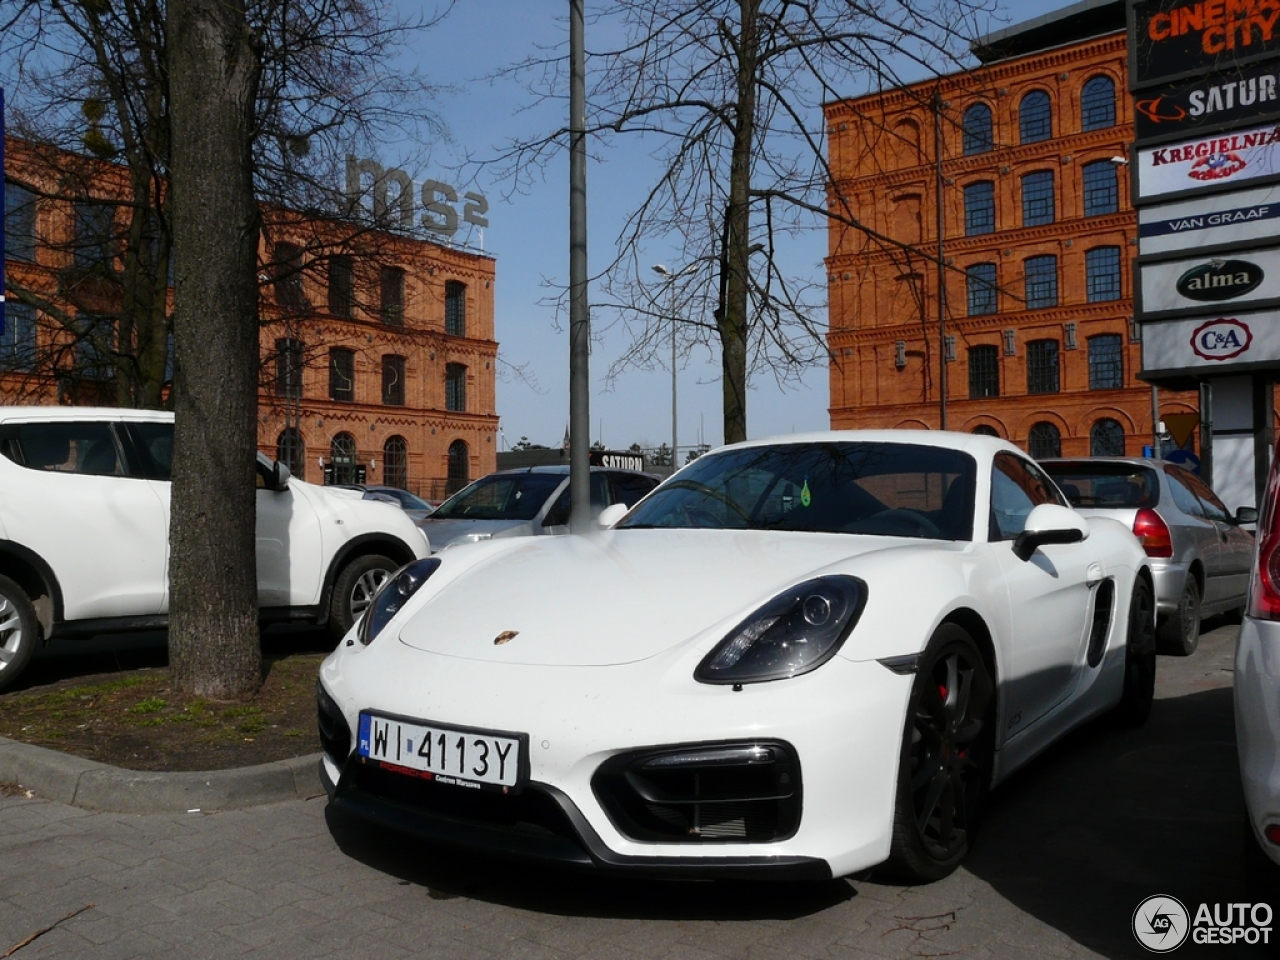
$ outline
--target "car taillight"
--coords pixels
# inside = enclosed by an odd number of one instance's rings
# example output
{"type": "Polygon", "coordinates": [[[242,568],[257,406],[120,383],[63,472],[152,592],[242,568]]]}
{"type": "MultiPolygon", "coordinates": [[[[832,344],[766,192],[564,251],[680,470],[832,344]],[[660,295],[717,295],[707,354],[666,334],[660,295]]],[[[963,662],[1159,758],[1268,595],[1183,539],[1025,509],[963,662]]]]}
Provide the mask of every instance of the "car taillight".
{"type": "Polygon", "coordinates": [[[1149,557],[1158,558],[1171,558],[1173,554],[1170,530],[1164,520],[1153,509],[1143,508],[1137,512],[1133,526],[1133,531],[1149,557]]]}
{"type": "Polygon", "coordinates": [[[1280,531],[1274,530],[1274,521],[1270,529],[1260,530],[1256,567],[1251,578],[1248,615],[1256,619],[1267,620],[1280,620],[1280,535],[1280,531]]]}

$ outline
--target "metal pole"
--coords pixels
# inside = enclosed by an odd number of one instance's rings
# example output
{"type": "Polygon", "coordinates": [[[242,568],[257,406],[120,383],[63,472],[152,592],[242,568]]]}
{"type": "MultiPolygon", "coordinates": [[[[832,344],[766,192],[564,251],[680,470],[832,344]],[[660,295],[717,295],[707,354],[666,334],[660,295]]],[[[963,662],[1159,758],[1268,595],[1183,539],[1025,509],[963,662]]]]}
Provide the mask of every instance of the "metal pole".
{"type": "Polygon", "coordinates": [[[571,495],[570,532],[583,535],[590,529],[589,412],[589,351],[590,325],[587,289],[587,248],[585,116],[585,53],[583,0],[570,0],[570,303],[570,481],[571,495]]]}
{"type": "Polygon", "coordinates": [[[943,200],[944,180],[942,162],[942,103],[940,90],[935,90],[933,102],[935,125],[936,220],[937,236],[937,271],[939,331],[939,344],[940,430],[948,429],[947,408],[948,373],[947,369],[946,300],[944,249],[944,234],[945,222],[943,200]]]}
{"type": "Polygon", "coordinates": [[[670,301],[670,317],[672,326],[671,343],[672,383],[671,387],[672,425],[672,461],[673,471],[678,468],[677,452],[678,448],[677,384],[677,326],[675,308],[676,304],[675,295],[674,278],[667,282],[671,292],[670,301]]]}

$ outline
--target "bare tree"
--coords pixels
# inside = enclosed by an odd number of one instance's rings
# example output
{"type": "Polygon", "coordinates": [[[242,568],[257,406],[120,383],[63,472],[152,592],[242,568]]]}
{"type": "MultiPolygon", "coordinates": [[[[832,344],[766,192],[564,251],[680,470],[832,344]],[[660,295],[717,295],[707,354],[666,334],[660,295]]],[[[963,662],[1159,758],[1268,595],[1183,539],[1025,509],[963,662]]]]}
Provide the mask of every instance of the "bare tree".
{"type": "MultiPolygon", "coordinates": [[[[606,303],[595,305],[595,317],[611,307],[632,338],[618,365],[655,365],[675,322],[683,340],[717,346],[722,364],[725,441],[732,442],[747,436],[746,393],[750,371],[768,370],[783,383],[826,354],[822,316],[825,282],[795,276],[787,261],[787,239],[807,230],[824,229],[831,219],[864,230],[838,196],[828,196],[833,184],[825,153],[823,102],[902,83],[905,76],[957,67],[960,42],[977,34],[976,18],[994,7],[992,0],[904,0],[888,5],[852,0],[620,0],[592,23],[587,37],[606,36],[606,46],[589,55],[589,132],[598,144],[629,135],[655,159],[656,178],[618,234],[614,258],[602,272],[606,303]],[[700,265],[670,305],[650,292],[650,259],[655,248],[679,253],[678,266],[700,265]]],[[[510,144],[500,159],[517,187],[563,146],[567,130],[510,144]]],[[[551,56],[529,59],[509,72],[528,78],[534,95],[551,99],[565,88],[566,60],[551,56]]]]}

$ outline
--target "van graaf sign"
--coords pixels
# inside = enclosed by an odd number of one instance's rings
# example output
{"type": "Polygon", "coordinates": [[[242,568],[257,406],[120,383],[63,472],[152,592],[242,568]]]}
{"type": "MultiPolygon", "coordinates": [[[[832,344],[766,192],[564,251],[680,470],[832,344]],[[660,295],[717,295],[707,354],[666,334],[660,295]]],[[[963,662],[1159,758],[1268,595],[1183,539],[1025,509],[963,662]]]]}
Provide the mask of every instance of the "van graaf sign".
{"type": "Polygon", "coordinates": [[[1139,140],[1179,134],[1194,135],[1200,127],[1254,124],[1269,117],[1280,115],[1280,63],[1274,61],[1245,67],[1221,75],[1199,76],[1191,80],[1165,86],[1136,95],[1134,101],[1135,136],[1139,140]]]}
{"type": "Polygon", "coordinates": [[[1145,200],[1189,190],[1236,184],[1263,177],[1280,174],[1280,124],[1261,127],[1163,146],[1142,148],[1138,152],[1138,199],[1145,200]]]}
{"type": "Polygon", "coordinates": [[[1260,305],[1260,301],[1280,299],[1280,248],[1226,254],[1216,258],[1201,257],[1156,263],[1140,263],[1138,267],[1142,314],[1151,315],[1171,311],[1194,312],[1202,315],[1216,310],[1233,309],[1242,304],[1260,305]]]}
{"type": "Polygon", "coordinates": [[[1280,184],[1141,208],[1138,212],[1138,234],[1142,255],[1182,252],[1212,245],[1271,240],[1280,233],[1280,184]]]}
{"type": "Polygon", "coordinates": [[[1254,60],[1280,51],[1280,0],[1138,0],[1130,6],[1131,82],[1135,88],[1180,75],[1203,74],[1231,66],[1237,61],[1254,60]]]}
{"type": "Polygon", "coordinates": [[[1233,368],[1247,364],[1273,363],[1275,357],[1280,356],[1280,314],[1274,310],[1251,313],[1233,313],[1145,323],[1143,327],[1142,362],[1144,372],[1175,371],[1230,373],[1233,368]]]}
{"type": "MultiPolygon", "coordinates": [[[[415,186],[407,172],[397,168],[383,168],[378,162],[348,155],[346,159],[346,196],[353,206],[360,206],[367,197],[372,197],[372,214],[379,223],[406,231],[414,230],[415,186]],[[369,180],[369,188],[365,187],[366,176],[369,180]]],[[[420,192],[422,212],[418,225],[427,232],[449,238],[459,230],[458,194],[454,187],[437,180],[422,181],[420,192]]],[[[485,229],[489,224],[487,217],[488,201],[481,193],[470,192],[463,194],[462,222],[485,229]]]]}

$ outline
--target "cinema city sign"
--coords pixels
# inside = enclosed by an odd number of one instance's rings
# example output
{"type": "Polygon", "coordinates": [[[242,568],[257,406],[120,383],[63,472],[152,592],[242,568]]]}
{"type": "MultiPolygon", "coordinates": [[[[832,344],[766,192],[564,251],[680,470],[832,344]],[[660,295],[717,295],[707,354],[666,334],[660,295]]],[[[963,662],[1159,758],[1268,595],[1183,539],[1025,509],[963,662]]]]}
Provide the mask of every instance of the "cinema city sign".
{"type": "MultiPolygon", "coordinates": [[[[414,214],[415,198],[414,183],[406,172],[397,168],[384,168],[374,159],[360,159],[348,154],[346,161],[346,196],[353,205],[358,205],[367,194],[363,184],[366,176],[372,180],[372,205],[374,218],[380,223],[387,222],[408,232],[415,228],[414,214]],[[397,189],[392,196],[392,186],[397,189]]],[[[418,224],[427,232],[448,238],[459,230],[458,192],[451,185],[437,180],[424,180],[420,188],[421,215],[418,224]]],[[[488,227],[488,202],[483,194],[468,191],[463,196],[461,215],[462,222],[484,229],[488,227]]]]}
{"type": "Polygon", "coordinates": [[[1201,75],[1280,53],[1280,6],[1271,0],[1136,0],[1130,6],[1130,68],[1133,87],[1140,87],[1181,76],[1201,75]]]}

